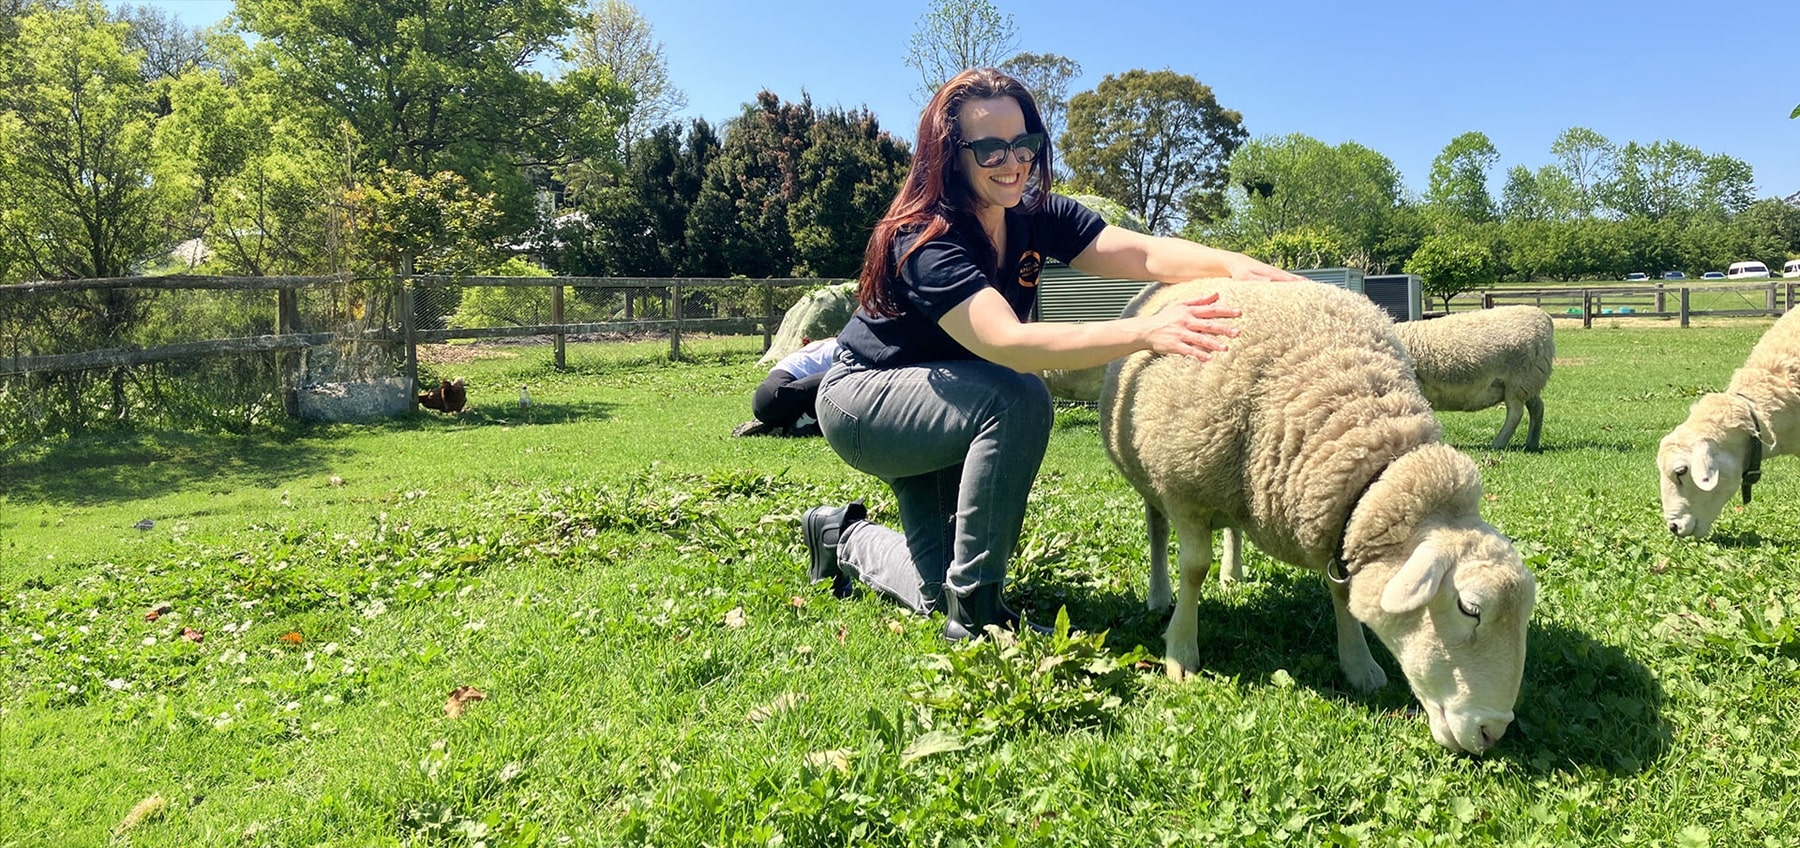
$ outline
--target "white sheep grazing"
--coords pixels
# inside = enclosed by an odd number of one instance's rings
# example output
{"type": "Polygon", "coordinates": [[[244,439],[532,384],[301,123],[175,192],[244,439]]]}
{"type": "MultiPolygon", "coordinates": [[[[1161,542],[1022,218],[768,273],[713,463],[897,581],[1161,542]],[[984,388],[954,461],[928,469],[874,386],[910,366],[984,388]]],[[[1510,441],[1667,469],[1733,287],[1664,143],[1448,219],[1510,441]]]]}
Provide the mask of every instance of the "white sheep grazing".
{"type": "Polygon", "coordinates": [[[1340,665],[1352,686],[1371,690],[1387,682],[1361,631],[1366,624],[1397,658],[1439,744],[1472,753],[1485,752],[1509,726],[1522,679],[1527,627],[1537,585],[1508,539],[1479,517],[1481,489],[1477,467],[1467,456],[1438,442],[1440,431],[1387,317],[1361,296],[1325,284],[1215,280],[1152,288],[1134,300],[1124,314],[1137,315],[1211,291],[1242,311],[1230,349],[1203,363],[1187,357],[1140,352],[1110,364],[1101,399],[1101,432],[1109,455],[1145,501],[1150,534],[1152,610],[1168,606],[1167,541],[1171,523],[1181,540],[1179,597],[1165,635],[1166,668],[1176,678],[1198,670],[1197,600],[1211,565],[1213,527],[1234,527],[1275,559],[1326,573],[1335,605],[1340,665]]]}
{"type": "Polygon", "coordinates": [[[1541,393],[1550,377],[1554,355],[1554,325],[1549,315],[1536,306],[1517,305],[1453,314],[1433,319],[1396,324],[1396,332],[1412,359],[1423,394],[1436,411],[1477,411],[1504,402],[1508,413],[1491,449],[1498,450],[1507,447],[1526,410],[1531,414],[1524,449],[1538,451],[1543,417],[1541,393]]]}
{"type": "Polygon", "coordinates": [[[1687,419],[1661,440],[1657,456],[1663,516],[1670,531],[1681,538],[1706,536],[1733,493],[1741,492],[1745,504],[1751,502],[1751,485],[1760,479],[1762,459],[1796,452],[1800,439],[1800,316],[1800,311],[1790,311],[1768,329],[1751,351],[1745,363],[1732,374],[1725,392],[1705,394],[1691,405],[1687,419]]]}

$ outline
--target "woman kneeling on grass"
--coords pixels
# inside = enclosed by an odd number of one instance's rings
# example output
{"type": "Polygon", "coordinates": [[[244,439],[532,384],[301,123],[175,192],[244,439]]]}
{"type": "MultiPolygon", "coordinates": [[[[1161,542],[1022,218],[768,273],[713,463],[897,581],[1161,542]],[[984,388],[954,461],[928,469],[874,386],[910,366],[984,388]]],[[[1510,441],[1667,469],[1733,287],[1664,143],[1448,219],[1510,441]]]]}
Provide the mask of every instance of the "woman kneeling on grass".
{"type": "Polygon", "coordinates": [[[1029,323],[1043,260],[1053,257],[1093,276],[1173,282],[1212,277],[1273,280],[1304,279],[1244,255],[1107,225],[1095,212],[1050,191],[1052,148],[1033,98],[1018,81],[994,69],[970,69],[937,90],[920,119],[916,154],[903,187],[872,234],[860,279],[859,308],[839,336],[840,352],[819,386],[818,421],[828,443],[850,466],[886,481],[896,496],[903,533],[869,522],[862,502],[810,509],[801,520],[813,581],[831,580],[840,597],[858,580],[920,614],[943,610],[947,640],[978,638],[987,624],[1017,630],[1021,620],[1000,598],[1029,493],[1045,453],[1054,413],[1040,370],[1091,368],[1143,349],[1204,359],[1224,348],[1236,310],[1215,305],[1216,295],[1177,304],[1153,315],[1086,323],[1029,323]]]}

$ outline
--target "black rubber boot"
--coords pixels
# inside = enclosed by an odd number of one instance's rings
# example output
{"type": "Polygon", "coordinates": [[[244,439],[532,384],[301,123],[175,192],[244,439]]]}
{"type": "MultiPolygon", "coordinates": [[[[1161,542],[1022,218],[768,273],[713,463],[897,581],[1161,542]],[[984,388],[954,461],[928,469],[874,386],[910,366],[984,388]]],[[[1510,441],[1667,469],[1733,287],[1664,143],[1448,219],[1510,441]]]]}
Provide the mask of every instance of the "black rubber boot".
{"type": "Polygon", "coordinates": [[[838,562],[838,544],[845,529],[853,524],[867,519],[866,507],[859,501],[853,501],[841,508],[817,507],[808,510],[802,517],[803,537],[810,556],[809,577],[813,583],[832,580],[832,591],[835,597],[844,598],[851,594],[851,579],[840,570],[838,562]]]}
{"type": "MultiPolygon", "coordinates": [[[[962,598],[951,591],[945,591],[946,621],[942,635],[946,640],[959,642],[985,637],[985,626],[992,624],[1013,632],[1019,632],[1021,621],[1020,616],[1004,604],[1001,595],[1001,584],[994,583],[981,585],[962,598]]],[[[1053,630],[1032,623],[1028,631],[1041,635],[1050,635],[1053,630]]]]}

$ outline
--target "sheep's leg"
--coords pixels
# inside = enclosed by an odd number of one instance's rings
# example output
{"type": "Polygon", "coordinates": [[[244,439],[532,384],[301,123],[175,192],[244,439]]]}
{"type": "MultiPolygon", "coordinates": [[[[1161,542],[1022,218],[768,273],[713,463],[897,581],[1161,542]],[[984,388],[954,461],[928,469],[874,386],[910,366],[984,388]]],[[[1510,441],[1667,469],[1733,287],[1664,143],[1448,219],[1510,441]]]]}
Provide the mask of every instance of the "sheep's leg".
{"type": "Polygon", "coordinates": [[[1349,583],[1330,582],[1337,631],[1340,666],[1352,688],[1364,691],[1377,689],[1387,684],[1386,674],[1371,654],[1363,626],[1348,610],[1349,583]]]}
{"type": "Polygon", "coordinates": [[[1543,423],[1544,405],[1541,397],[1534,396],[1525,402],[1525,406],[1530,416],[1525,448],[1528,451],[1537,452],[1540,448],[1540,437],[1543,423]]]}
{"type": "Polygon", "coordinates": [[[1219,582],[1223,587],[1243,580],[1242,545],[1242,536],[1236,527],[1225,527],[1222,531],[1222,549],[1220,556],[1219,582]]]}
{"type": "MultiPolygon", "coordinates": [[[[1506,399],[1507,414],[1502,426],[1492,445],[1492,450],[1501,450],[1506,448],[1512,439],[1513,435],[1525,412],[1526,404],[1509,395],[1506,399]]],[[[1533,426],[1537,426],[1535,416],[1533,426]]]]}
{"type": "Polygon", "coordinates": [[[1212,560],[1212,538],[1210,522],[1178,519],[1175,528],[1180,544],[1179,558],[1180,574],[1179,590],[1171,620],[1164,634],[1165,670],[1171,678],[1178,680],[1197,671],[1199,667],[1198,632],[1197,623],[1199,594],[1210,571],[1212,560]]]}
{"type": "Polygon", "coordinates": [[[1169,525],[1167,517],[1146,499],[1145,507],[1150,549],[1150,572],[1146,606],[1150,611],[1159,612],[1168,609],[1173,601],[1169,579],[1167,558],[1169,534],[1169,525]]]}

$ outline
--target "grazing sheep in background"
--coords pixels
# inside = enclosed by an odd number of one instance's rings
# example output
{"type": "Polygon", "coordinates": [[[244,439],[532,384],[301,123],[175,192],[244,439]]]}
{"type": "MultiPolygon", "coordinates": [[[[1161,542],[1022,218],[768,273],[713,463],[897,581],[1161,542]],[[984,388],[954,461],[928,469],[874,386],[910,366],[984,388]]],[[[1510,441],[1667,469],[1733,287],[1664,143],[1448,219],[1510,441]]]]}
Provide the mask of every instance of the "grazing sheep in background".
{"type": "Polygon", "coordinates": [[[1670,531],[1680,537],[1705,537],[1734,492],[1740,492],[1746,505],[1751,499],[1751,486],[1760,479],[1762,459],[1792,453],[1800,443],[1800,316],[1800,311],[1790,311],[1768,329],[1751,351],[1744,365],[1733,372],[1725,392],[1705,394],[1691,405],[1687,419],[1661,440],[1657,456],[1663,516],[1670,531]]]}
{"type": "Polygon", "coordinates": [[[1105,374],[1105,367],[1100,367],[1075,370],[1055,369],[1045,370],[1041,375],[1053,397],[1065,400],[1091,403],[1098,401],[1105,374]]]}
{"type": "Polygon", "coordinates": [[[1102,434],[1109,455],[1146,502],[1151,554],[1151,609],[1168,606],[1167,541],[1171,524],[1181,540],[1179,597],[1165,635],[1165,663],[1172,677],[1194,672],[1201,665],[1197,634],[1198,596],[1211,565],[1213,527],[1234,527],[1272,557],[1326,574],[1335,606],[1340,664],[1351,685],[1370,690],[1387,682],[1361,631],[1366,624],[1397,658],[1439,744],[1472,753],[1485,752],[1509,726],[1522,678],[1527,626],[1537,585],[1508,539],[1481,519],[1479,470],[1467,456],[1437,441],[1441,433],[1388,318],[1364,297],[1325,284],[1215,281],[1153,287],[1131,302],[1128,317],[1218,290],[1221,304],[1242,308],[1238,336],[1208,362],[1141,352],[1110,364],[1100,403],[1102,434]]]}
{"type": "Polygon", "coordinates": [[[1554,355],[1554,325],[1548,314],[1535,306],[1516,305],[1449,315],[1433,319],[1396,324],[1395,330],[1414,363],[1421,391],[1436,411],[1476,411],[1504,402],[1508,413],[1491,447],[1496,451],[1507,447],[1524,413],[1529,410],[1530,420],[1524,447],[1529,451],[1538,451],[1543,417],[1541,394],[1550,376],[1554,355]]]}

